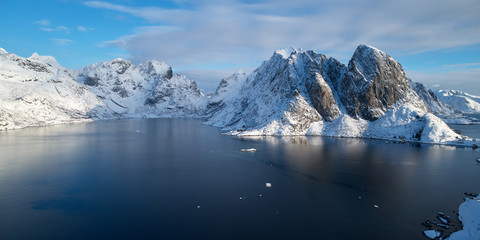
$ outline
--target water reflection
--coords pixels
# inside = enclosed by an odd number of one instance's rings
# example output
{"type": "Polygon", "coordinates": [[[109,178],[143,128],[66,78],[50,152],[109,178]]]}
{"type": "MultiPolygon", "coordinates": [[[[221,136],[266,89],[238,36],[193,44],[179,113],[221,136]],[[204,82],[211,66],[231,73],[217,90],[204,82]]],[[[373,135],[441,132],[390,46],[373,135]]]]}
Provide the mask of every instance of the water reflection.
{"type": "Polygon", "coordinates": [[[163,119],[137,119],[28,129],[0,133],[0,239],[90,239],[94,238],[217,239],[229,239],[233,236],[243,239],[312,239],[354,239],[360,236],[370,239],[423,239],[420,223],[439,211],[453,211],[459,206],[462,192],[479,192],[480,175],[474,161],[477,151],[440,146],[400,144],[379,140],[303,136],[285,137],[241,137],[222,136],[219,129],[203,125],[199,121],[163,119]],[[258,152],[241,152],[240,148],[257,148],[258,152]],[[265,182],[272,183],[272,188],[265,188],[265,182]]]}

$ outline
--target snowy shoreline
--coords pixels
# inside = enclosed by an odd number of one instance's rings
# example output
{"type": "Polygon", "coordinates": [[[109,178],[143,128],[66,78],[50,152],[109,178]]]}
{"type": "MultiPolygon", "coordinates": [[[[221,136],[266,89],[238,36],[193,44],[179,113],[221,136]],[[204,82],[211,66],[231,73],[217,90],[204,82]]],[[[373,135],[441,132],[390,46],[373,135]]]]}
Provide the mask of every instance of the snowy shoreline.
{"type": "Polygon", "coordinates": [[[422,224],[428,228],[423,232],[425,236],[430,239],[441,239],[452,240],[476,240],[480,239],[480,195],[477,194],[472,196],[464,198],[464,202],[459,205],[458,212],[458,219],[462,226],[460,230],[450,233],[447,231],[450,229],[453,220],[448,216],[441,212],[440,211],[436,218],[442,222],[431,221],[427,221],[422,224]]]}
{"type": "MultiPolygon", "coordinates": [[[[305,137],[326,137],[339,138],[362,139],[379,140],[392,142],[402,144],[410,143],[411,144],[423,144],[469,148],[475,149],[480,145],[480,141],[475,141],[471,138],[466,138],[460,142],[456,141],[438,142],[429,142],[416,140],[396,138],[369,137],[367,136],[353,136],[331,135],[307,134],[290,134],[286,135],[278,134],[253,134],[243,131],[227,131],[222,133],[222,135],[226,135],[240,137],[305,137]]],[[[168,116],[153,117],[151,116],[121,116],[121,117],[98,119],[79,119],[68,121],[59,121],[44,123],[37,125],[19,126],[15,126],[11,128],[0,128],[0,132],[15,131],[37,127],[45,127],[61,125],[67,125],[81,123],[89,123],[120,120],[133,119],[148,119],[173,118],[168,116]]],[[[210,125],[205,122],[205,118],[197,117],[192,117],[190,118],[176,118],[179,119],[186,119],[201,120],[203,124],[210,125]]]]}

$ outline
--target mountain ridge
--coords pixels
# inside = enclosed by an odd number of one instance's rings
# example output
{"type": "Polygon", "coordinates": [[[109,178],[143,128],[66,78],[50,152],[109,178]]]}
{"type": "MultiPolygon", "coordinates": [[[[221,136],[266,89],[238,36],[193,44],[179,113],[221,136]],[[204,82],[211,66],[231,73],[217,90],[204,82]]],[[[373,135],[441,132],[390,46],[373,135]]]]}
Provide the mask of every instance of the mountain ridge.
{"type": "Polygon", "coordinates": [[[173,73],[172,68],[165,63],[153,60],[137,65],[120,58],[87,66],[77,71],[64,68],[53,57],[34,54],[26,59],[7,52],[1,53],[0,82],[5,89],[0,95],[5,106],[0,109],[0,120],[3,129],[54,124],[61,122],[117,118],[160,117],[201,118],[207,124],[220,127],[232,135],[312,135],[392,139],[399,138],[407,140],[437,143],[452,143],[461,137],[452,131],[442,120],[428,112],[427,97],[434,97],[426,90],[408,80],[401,65],[385,52],[367,45],[359,45],[346,66],[334,58],[308,50],[296,48],[275,51],[273,55],[250,74],[238,73],[222,79],[214,95],[208,98],[201,92],[196,83],[185,76],[173,73]],[[20,111],[31,112],[32,105],[52,114],[52,118],[25,120],[20,111]],[[34,87],[45,90],[47,96],[42,96],[43,102],[27,103],[22,91],[31,92],[34,87]],[[84,111],[69,111],[82,104],[64,100],[70,97],[84,99],[84,111]],[[11,106],[16,106],[16,101],[24,103],[13,116],[11,106]],[[73,106],[62,105],[49,99],[69,102],[73,106]],[[57,89],[48,92],[44,89],[57,89]],[[13,118],[24,119],[19,122],[13,118]]]}
{"type": "Polygon", "coordinates": [[[412,141],[435,142],[454,142],[461,137],[452,131],[442,120],[427,111],[425,104],[411,87],[401,65],[386,53],[366,45],[359,45],[347,66],[334,59],[315,52],[296,49],[289,51],[276,51],[269,60],[265,61],[247,77],[237,96],[209,105],[215,109],[208,111],[213,113],[206,123],[220,127],[232,135],[313,135],[391,139],[400,138],[412,141]]]}

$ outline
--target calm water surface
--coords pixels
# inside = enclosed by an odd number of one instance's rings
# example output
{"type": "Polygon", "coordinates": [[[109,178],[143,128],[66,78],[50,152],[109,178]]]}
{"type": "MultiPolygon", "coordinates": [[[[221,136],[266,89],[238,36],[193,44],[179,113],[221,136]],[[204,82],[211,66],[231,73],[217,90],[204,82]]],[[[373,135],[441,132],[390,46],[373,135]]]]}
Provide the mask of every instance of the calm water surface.
{"type": "Polygon", "coordinates": [[[394,144],[387,141],[314,137],[262,138],[239,138],[221,135],[221,131],[195,120],[137,119],[35,128],[0,133],[0,239],[334,239],[423,239],[421,221],[433,218],[439,210],[452,215],[462,201],[463,192],[480,192],[480,166],[475,163],[475,158],[480,157],[479,150],[427,145],[394,144]],[[259,149],[253,153],[238,150],[252,147],[259,149]],[[266,182],[273,184],[271,188],[266,188],[266,182]]]}

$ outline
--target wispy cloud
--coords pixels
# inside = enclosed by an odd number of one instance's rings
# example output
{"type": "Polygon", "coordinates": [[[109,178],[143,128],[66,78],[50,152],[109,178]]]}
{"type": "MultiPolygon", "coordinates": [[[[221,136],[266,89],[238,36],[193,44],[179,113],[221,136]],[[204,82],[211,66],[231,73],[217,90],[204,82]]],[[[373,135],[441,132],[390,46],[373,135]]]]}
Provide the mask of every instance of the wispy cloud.
{"type": "Polygon", "coordinates": [[[70,45],[70,44],[74,43],[74,41],[69,39],[51,39],[54,43],[55,45],[62,46],[70,45]]]}
{"type": "Polygon", "coordinates": [[[131,35],[120,37],[109,42],[130,52],[134,61],[142,61],[153,58],[162,59],[175,66],[196,64],[208,62],[216,63],[229,62],[236,64],[243,64],[268,58],[275,49],[291,46],[298,46],[307,49],[314,49],[341,59],[348,59],[357,45],[363,43],[371,44],[392,54],[403,54],[476,44],[480,44],[480,4],[475,0],[456,1],[440,0],[432,0],[420,1],[414,0],[379,2],[374,0],[356,1],[301,0],[295,1],[285,0],[248,3],[233,0],[213,1],[200,0],[192,3],[188,9],[166,9],[155,7],[135,7],[99,1],[86,1],[84,5],[94,8],[118,12],[140,18],[159,27],[142,27],[135,29],[131,35]]]}
{"type": "Polygon", "coordinates": [[[406,73],[409,78],[413,79],[413,81],[421,82],[427,85],[428,87],[436,89],[455,89],[467,92],[468,93],[476,95],[480,95],[480,85],[477,83],[480,78],[480,68],[475,68],[473,69],[469,69],[454,71],[447,71],[432,73],[427,73],[415,71],[407,71],[406,73]]]}
{"type": "Polygon", "coordinates": [[[130,7],[112,3],[100,1],[84,1],[83,4],[90,7],[110,10],[119,12],[129,14],[136,17],[142,18],[151,22],[175,21],[178,17],[179,14],[186,14],[193,13],[192,11],[181,9],[165,9],[157,7],[130,7]]]}
{"type": "Polygon", "coordinates": [[[87,32],[95,30],[95,28],[81,26],[77,26],[77,31],[82,32],[87,32]]]}
{"type": "Polygon", "coordinates": [[[46,27],[42,27],[41,29],[42,31],[51,32],[57,31],[61,32],[70,33],[70,29],[67,27],[63,26],[59,26],[54,28],[46,27]]]}
{"type": "Polygon", "coordinates": [[[48,26],[50,25],[50,21],[45,19],[41,19],[43,20],[39,20],[33,23],[35,24],[43,26],[48,26]]]}
{"type": "Polygon", "coordinates": [[[64,26],[59,26],[55,27],[50,25],[52,25],[50,21],[46,19],[40,19],[42,20],[35,21],[34,24],[42,26],[40,29],[40,30],[48,32],[52,32],[57,31],[61,32],[70,33],[70,29],[68,27],[64,26]]]}
{"type": "Polygon", "coordinates": [[[111,46],[123,48],[127,45],[127,41],[123,39],[118,39],[120,40],[105,41],[98,44],[96,45],[99,47],[107,47],[111,46]]]}
{"type": "Polygon", "coordinates": [[[465,67],[480,66],[480,63],[462,63],[460,64],[444,65],[443,66],[443,67],[450,68],[458,68],[465,67]]]}

